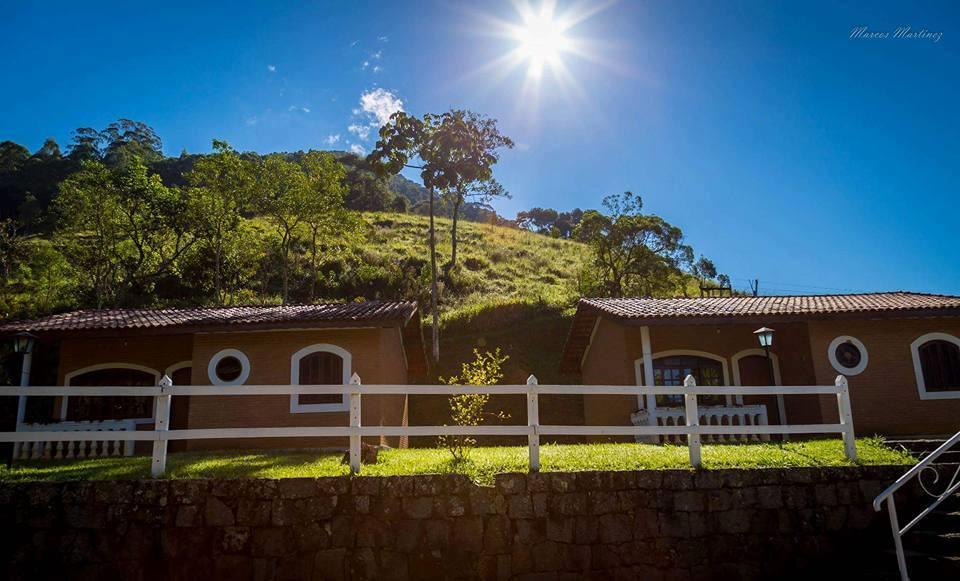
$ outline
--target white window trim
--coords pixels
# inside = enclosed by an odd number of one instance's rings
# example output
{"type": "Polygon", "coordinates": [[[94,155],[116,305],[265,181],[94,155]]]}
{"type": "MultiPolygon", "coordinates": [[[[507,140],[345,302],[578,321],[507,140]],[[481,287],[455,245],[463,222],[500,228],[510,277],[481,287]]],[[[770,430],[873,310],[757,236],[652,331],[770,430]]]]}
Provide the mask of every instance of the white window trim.
{"type": "Polygon", "coordinates": [[[868,352],[864,344],[858,339],[852,336],[842,335],[833,339],[829,345],[827,351],[828,360],[833,368],[842,375],[847,376],[853,376],[858,375],[865,370],[869,362],[868,352]],[[835,350],[840,344],[850,342],[859,349],[862,357],[860,362],[856,367],[850,368],[844,366],[836,359],[835,350]]]}
{"type": "MultiPolygon", "coordinates": [[[[73,378],[90,372],[108,369],[124,369],[140,371],[153,375],[155,384],[159,384],[161,376],[160,372],[152,368],[140,365],[120,362],[112,362],[92,365],[74,370],[65,374],[64,379],[64,386],[70,386],[73,378]]],[[[66,421],[68,406],[69,396],[63,396],[62,401],[60,417],[60,421],[66,421]]],[[[141,423],[153,421],[153,417],[156,413],[154,408],[150,418],[132,418],[136,423],[141,423]]],[[[153,405],[155,409],[156,398],[153,398],[153,405]]]]}
{"type": "Polygon", "coordinates": [[[244,384],[249,377],[250,373],[250,363],[248,357],[240,350],[230,348],[221,350],[212,356],[207,367],[208,378],[212,385],[231,386],[244,384]],[[241,373],[237,378],[231,381],[224,381],[219,378],[216,373],[216,367],[219,362],[226,357],[236,357],[241,364],[241,373]]]}
{"type": "MultiPolygon", "coordinates": [[[[652,365],[657,359],[674,356],[695,356],[716,361],[721,364],[724,387],[731,386],[728,362],[726,358],[709,352],[697,350],[683,349],[674,349],[653,353],[651,356],[651,374],[653,373],[653,369],[652,365]]],[[[725,396],[726,405],[732,405],[733,401],[733,394],[725,396]]],[[[653,376],[651,375],[651,384],[653,384],[653,376]]]]}
{"type": "MultiPolygon", "coordinates": [[[[308,346],[297,351],[291,356],[290,379],[290,385],[300,385],[299,364],[304,357],[317,352],[327,352],[340,356],[343,362],[342,373],[342,385],[349,385],[352,374],[352,356],[350,352],[343,348],[336,345],[322,343],[308,346]]],[[[348,397],[343,394],[341,404],[299,404],[299,394],[292,394],[290,398],[290,413],[346,412],[349,408],[348,397]]]]}
{"type": "Polygon", "coordinates": [[[181,369],[190,367],[194,366],[192,360],[184,360],[171,365],[165,369],[163,375],[167,376],[172,378],[173,373],[181,369]]]}
{"type": "Polygon", "coordinates": [[[919,348],[924,344],[930,341],[937,340],[943,340],[954,344],[960,347],[960,338],[946,333],[938,332],[934,332],[923,335],[919,337],[911,343],[911,352],[919,396],[921,400],[960,399],[960,386],[956,386],[956,388],[949,391],[939,391],[927,392],[920,357],[919,348]]]}

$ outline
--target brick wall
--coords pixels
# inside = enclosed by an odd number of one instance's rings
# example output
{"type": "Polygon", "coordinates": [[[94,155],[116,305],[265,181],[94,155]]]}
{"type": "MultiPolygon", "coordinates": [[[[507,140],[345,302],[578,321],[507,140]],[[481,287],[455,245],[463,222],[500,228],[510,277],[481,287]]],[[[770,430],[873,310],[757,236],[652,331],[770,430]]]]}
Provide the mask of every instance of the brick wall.
{"type": "Polygon", "coordinates": [[[514,579],[595,578],[766,578],[803,572],[841,551],[848,560],[857,541],[876,539],[871,551],[890,543],[884,513],[874,513],[869,502],[885,485],[902,473],[903,467],[766,470],[599,472],[498,475],[495,487],[479,487],[460,476],[373,477],[270,480],[207,480],[86,482],[46,484],[7,484],[0,487],[0,503],[7,541],[0,545],[0,564],[5,578],[217,579],[399,579],[450,578],[514,579]]]}

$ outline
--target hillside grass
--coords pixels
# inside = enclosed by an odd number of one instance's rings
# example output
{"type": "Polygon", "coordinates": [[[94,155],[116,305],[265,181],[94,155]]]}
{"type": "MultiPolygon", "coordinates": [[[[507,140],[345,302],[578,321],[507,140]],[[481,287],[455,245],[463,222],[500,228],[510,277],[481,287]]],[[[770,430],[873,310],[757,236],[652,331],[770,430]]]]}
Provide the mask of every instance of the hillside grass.
{"type": "MultiPolygon", "coordinates": [[[[583,243],[547,237],[524,230],[460,220],[458,227],[458,265],[451,275],[452,285],[442,290],[441,323],[444,327],[475,320],[498,310],[513,309],[518,305],[560,310],[571,308],[580,296],[577,279],[589,259],[589,250],[583,243]]],[[[399,263],[409,259],[428,261],[428,217],[409,214],[385,213],[363,213],[362,218],[368,229],[361,250],[374,264],[386,261],[399,263]]],[[[451,259],[451,219],[436,218],[438,267],[442,268],[451,259]]]]}
{"type": "MultiPolygon", "coordinates": [[[[349,474],[348,467],[341,463],[341,455],[311,451],[259,451],[217,454],[184,453],[168,455],[168,478],[280,478],[344,476],[349,474]]],[[[363,465],[362,474],[368,476],[463,473],[481,485],[491,485],[495,474],[507,472],[526,472],[528,468],[527,447],[508,447],[485,447],[473,449],[465,462],[455,464],[446,449],[390,449],[381,451],[377,464],[363,465]]],[[[541,447],[541,471],[548,472],[691,469],[686,446],[639,444],[578,444],[574,445],[545,445],[541,447]]],[[[833,439],[734,445],[703,445],[703,469],[743,468],[748,469],[836,466],[853,466],[844,455],[842,441],[833,439]]],[[[43,460],[19,462],[12,469],[0,468],[0,482],[129,479],[150,477],[150,456],[62,461],[43,460]]],[[[912,465],[916,460],[905,452],[888,447],[880,438],[863,438],[856,442],[861,465],[912,465]]]]}

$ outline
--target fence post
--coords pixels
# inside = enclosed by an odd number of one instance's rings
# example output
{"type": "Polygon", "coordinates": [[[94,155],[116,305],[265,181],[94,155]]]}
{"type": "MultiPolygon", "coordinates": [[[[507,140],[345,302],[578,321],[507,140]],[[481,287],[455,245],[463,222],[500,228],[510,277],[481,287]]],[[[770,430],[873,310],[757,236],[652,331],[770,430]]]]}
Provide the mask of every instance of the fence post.
{"type": "MultiPolygon", "coordinates": [[[[696,394],[688,393],[684,394],[685,406],[685,421],[687,427],[699,426],[699,414],[696,394]]],[[[693,467],[700,467],[701,463],[701,434],[687,433],[690,462],[693,467]]],[[[692,375],[687,375],[684,381],[684,388],[696,387],[696,381],[692,375]]]]}
{"type": "MultiPolygon", "coordinates": [[[[170,377],[165,375],[158,383],[162,394],[155,396],[155,432],[164,432],[169,431],[169,423],[171,395],[163,393],[174,384],[170,377]]],[[[153,445],[151,471],[152,477],[158,477],[164,475],[166,467],[168,443],[167,439],[156,433],[153,445]]]]}
{"type": "Polygon", "coordinates": [[[852,410],[850,402],[848,381],[846,377],[842,375],[838,375],[835,380],[835,384],[838,389],[837,398],[840,423],[843,427],[842,434],[845,454],[848,459],[853,462],[857,462],[858,458],[855,443],[855,435],[852,414],[852,410]]]}
{"type": "Polygon", "coordinates": [[[352,387],[349,397],[350,426],[352,429],[350,437],[349,457],[350,463],[350,470],[352,474],[356,474],[360,472],[361,468],[361,438],[359,430],[361,426],[361,400],[359,390],[361,383],[360,377],[355,372],[350,379],[350,384],[352,387]]]}
{"type": "Polygon", "coordinates": [[[528,425],[530,429],[528,436],[529,460],[529,468],[530,472],[539,472],[540,468],[539,418],[538,397],[537,389],[538,381],[536,377],[531,374],[527,380],[528,391],[527,396],[527,407],[528,425]]]}

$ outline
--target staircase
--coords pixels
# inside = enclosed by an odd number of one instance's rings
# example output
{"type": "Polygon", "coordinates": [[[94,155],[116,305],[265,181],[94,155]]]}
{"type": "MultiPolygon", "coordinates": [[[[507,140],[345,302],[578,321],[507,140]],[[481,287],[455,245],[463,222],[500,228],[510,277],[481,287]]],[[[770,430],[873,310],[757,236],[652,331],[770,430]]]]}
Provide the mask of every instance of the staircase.
{"type": "MultiPolygon", "coordinates": [[[[879,511],[882,503],[893,503],[893,492],[910,480],[916,479],[928,489],[931,495],[922,495],[919,509],[900,510],[899,523],[891,521],[892,530],[902,529],[928,506],[932,507],[929,513],[918,520],[913,527],[900,536],[906,569],[910,579],[921,580],[960,579],[960,492],[958,486],[960,476],[960,437],[960,432],[947,440],[931,437],[887,441],[888,445],[902,447],[919,459],[918,464],[878,497],[874,504],[879,511]],[[951,493],[936,499],[950,488],[951,493]],[[934,469],[939,479],[934,481],[934,469]]],[[[896,544],[888,541],[885,552],[890,555],[887,559],[879,559],[885,566],[883,572],[870,566],[871,578],[895,579],[904,577],[898,574],[896,544]]]]}

